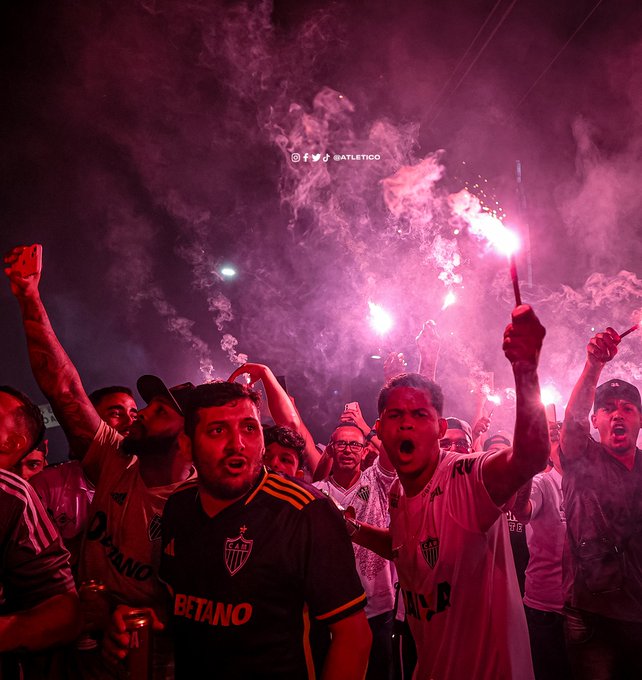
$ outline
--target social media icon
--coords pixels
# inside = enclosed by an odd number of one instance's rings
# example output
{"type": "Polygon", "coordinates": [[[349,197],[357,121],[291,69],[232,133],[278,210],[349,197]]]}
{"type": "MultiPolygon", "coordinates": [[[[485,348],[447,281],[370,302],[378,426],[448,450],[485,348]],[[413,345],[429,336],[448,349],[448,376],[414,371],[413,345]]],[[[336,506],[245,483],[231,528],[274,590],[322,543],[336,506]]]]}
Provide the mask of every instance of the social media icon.
{"type": "Polygon", "coordinates": [[[291,154],[291,158],[292,162],[296,163],[300,162],[301,159],[300,154],[296,152],[291,154]]]}
{"type": "Polygon", "coordinates": [[[328,162],[330,157],[329,154],[326,153],[323,157],[323,162],[328,162]]]}
{"type": "Polygon", "coordinates": [[[306,151],[306,153],[304,153],[303,158],[304,162],[307,162],[309,157],[309,155],[306,151]]]}
{"type": "Polygon", "coordinates": [[[316,154],[312,154],[312,160],[313,162],[317,162],[320,160],[321,156],[320,152],[316,154]]]}

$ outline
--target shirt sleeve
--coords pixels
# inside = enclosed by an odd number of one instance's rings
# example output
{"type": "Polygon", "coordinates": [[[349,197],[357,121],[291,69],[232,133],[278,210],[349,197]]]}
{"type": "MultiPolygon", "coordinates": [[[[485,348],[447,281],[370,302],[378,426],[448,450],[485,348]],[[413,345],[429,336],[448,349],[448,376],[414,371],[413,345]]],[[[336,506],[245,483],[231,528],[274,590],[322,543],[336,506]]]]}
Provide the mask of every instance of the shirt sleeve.
{"type": "Polygon", "coordinates": [[[304,583],[306,601],[313,617],[327,624],[332,624],[345,618],[364,608],[366,603],[366,596],[356,570],[354,554],[342,517],[328,499],[316,499],[305,508],[307,537],[304,583]]]}
{"type": "Polygon", "coordinates": [[[117,473],[126,468],[131,461],[131,458],[122,453],[120,448],[123,437],[114,429],[101,420],[99,427],[89,448],[82,460],[82,467],[88,479],[96,486],[103,475],[117,473]]]}
{"type": "Polygon", "coordinates": [[[530,519],[532,520],[536,518],[544,502],[545,484],[547,484],[540,473],[533,478],[530,497],[531,507],[531,515],[530,519]]]}
{"type": "Polygon", "coordinates": [[[504,512],[497,506],[491,498],[483,480],[482,470],[484,461],[493,452],[487,452],[480,455],[451,455],[444,472],[447,476],[444,483],[449,485],[448,503],[451,515],[466,530],[477,532],[486,532],[504,512]]]}
{"type": "Polygon", "coordinates": [[[388,471],[381,467],[378,459],[372,464],[371,468],[380,487],[387,497],[389,495],[391,487],[397,476],[396,471],[388,471]]]}
{"type": "Polygon", "coordinates": [[[2,546],[2,583],[8,611],[17,611],[31,608],[55,595],[76,591],[69,565],[69,554],[62,544],[57,531],[35,491],[27,484],[16,477],[11,478],[7,475],[0,480],[0,497],[3,507],[8,503],[8,513],[3,517],[2,546]]]}

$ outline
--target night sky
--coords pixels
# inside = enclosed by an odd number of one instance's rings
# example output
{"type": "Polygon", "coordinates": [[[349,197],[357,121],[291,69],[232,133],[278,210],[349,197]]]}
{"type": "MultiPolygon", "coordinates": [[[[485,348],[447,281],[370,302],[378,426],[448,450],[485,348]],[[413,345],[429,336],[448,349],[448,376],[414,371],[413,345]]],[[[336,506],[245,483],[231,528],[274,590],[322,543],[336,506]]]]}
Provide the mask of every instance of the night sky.
{"type": "MultiPolygon", "coordinates": [[[[467,187],[531,244],[532,286],[528,285],[528,257],[523,246],[518,259],[524,301],[532,303],[548,330],[540,371],[543,383],[555,387],[561,409],[579,373],[589,337],[608,324],[621,331],[638,319],[642,305],[640,216],[642,205],[642,8],[639,0],[437,0],[325,2],[256,2],[79,0],[50,3],[22,0],[2,7],[2,250],[34,241],[44,244],[43,297],[59,337],[79,369],[87,390],[114,383],[133,384],[140,373],[157,373],[169,384],[228,376],[244,354],[287,377],[288,387],[318,440],[325,441],[344,402],[358,399],[371,420],[382,364],[369,356],[391,350],[404,351],[415,370],[414,338],[425,319],[434,318],[445,342],[437,376],[445,391],[447,414],[473,418],[472,388],[486,372],[493,372],[497,392],[513,386],[508,363],[501,353],[501,335],[514,304],[506,260],[452,213],[452,195],[467,187]],[[395,317],[394,329],[380,339],[368,324],[368,300],[381,305],[395,317]],[[378,154],[378,161],[334,160],[335,154],[378,154]],[[329,155],[329,160],[292,162],[292,153],[329,155]],[[522,164],[522,200],[517,199],[516,160],[522,164]],[[455,292],[458,302],[440,311],[447,290],[455,292]],[[220,276],[224,264],[238,270],[234,280],[220,276]]],[[[4,381],[44,401],[31,376],[16,304],[6,284],[0,287],[4,381]]],[[[623,340],[620,356],[604,373],[640,382],[641,333],[623,340]]],[[[509,402],[495,410],[495,427],[512,427],[509,402]]]]}

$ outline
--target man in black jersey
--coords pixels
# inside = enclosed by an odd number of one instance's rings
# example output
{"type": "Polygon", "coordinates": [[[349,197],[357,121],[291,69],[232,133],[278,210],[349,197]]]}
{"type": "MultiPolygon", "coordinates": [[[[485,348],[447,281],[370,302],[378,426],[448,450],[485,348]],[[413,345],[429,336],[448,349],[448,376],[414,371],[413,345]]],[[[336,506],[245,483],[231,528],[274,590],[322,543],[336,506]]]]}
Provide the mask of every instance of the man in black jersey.
{"type": "Polygon", "coordinates": [[[312,678],[314,672],[309,642],[311,619],[327,624],[333,637],[324,663],[323,678],[336,680],[362,678],[365,674],[371,638],[363,608],[366,598],[355,570],[353,553],[340,515],[328,500],[312,488],[267,472],[262,465],[264,442],[257,408],[259,395],[245,385],[220,382],[196,387],[186,409],[186,431],[191,441],[198,479],[185,484],[168,500],[163,517],[161,577],[169,586],[173,597],[171,627],[176,645],[176,679],[199,677],[204,668],[216,678],[312,678]]]}

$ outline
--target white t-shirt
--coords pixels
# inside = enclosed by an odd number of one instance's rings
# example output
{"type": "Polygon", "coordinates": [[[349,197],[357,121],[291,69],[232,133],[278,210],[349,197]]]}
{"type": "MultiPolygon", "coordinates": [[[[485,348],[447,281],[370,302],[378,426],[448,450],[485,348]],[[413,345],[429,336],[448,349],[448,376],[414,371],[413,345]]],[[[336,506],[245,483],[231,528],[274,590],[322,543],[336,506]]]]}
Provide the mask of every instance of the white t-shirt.
{"type": "MultiPolygon", "coordinates": [[[[313,485],[332,498],[336,503],[344,508],[353,507],[358,521],[382,528],[388,527],[390,520],[388,510],[388,498],[391,485],[396,478],[396,474],[382,469],[377,459],[372,466],[363,471],[356,482],[348,490],[341,487],[330,477],[313,485]]],[[[392,610],[394,606],[394,578],[390,561],[361,546],[353,544],[357,569],[364,589],[367,595],[366,616],[370,618],[392,610]]]]}
{"type": "Polygon", "coordinates": [[[562,562],[566,530],[566,520],[563,507],[562,480],[560,473],[553,469],[549,472],[536,475],[533,480],[530,499],[532,508],[531,518],[526,527],[526,536],[530,552],[530,559],[526,572],[526,586],[524,602],[527,606],[544,611],[563,612],[564,598],[562,583],[562,562]]]}
{"type": "Polygon", "coordinates": [[[158,578],[161,540],[161,516],[167,498],[183,481],[160,487],[147,487],[140,477],[138,459],[124,454],[120,450],[122,436],[102,421],[82,465],[96,481],[95,495],[91,507],[81,556],[80,571],[81,580],[94,579],[106,584],[112,604],[124,603],[134,606],[156,606],[165,602],[166,591],[158,578]]]}
{"type": "Polygon", "coordinates": [[[414,678],[424,680],[532,680],[533,674],[527,627],[512,556],[506,516],[492,501],[482,480],[482,462],[489,454],[463,455],[446,451],[430,482],[419,495],[407,498],[398,482],[391,488],[390,507],[393,552],[409,624],[417,646],[418,660],[414,678]]]}

